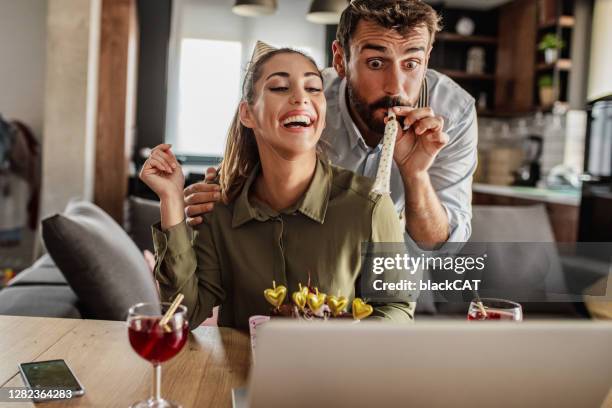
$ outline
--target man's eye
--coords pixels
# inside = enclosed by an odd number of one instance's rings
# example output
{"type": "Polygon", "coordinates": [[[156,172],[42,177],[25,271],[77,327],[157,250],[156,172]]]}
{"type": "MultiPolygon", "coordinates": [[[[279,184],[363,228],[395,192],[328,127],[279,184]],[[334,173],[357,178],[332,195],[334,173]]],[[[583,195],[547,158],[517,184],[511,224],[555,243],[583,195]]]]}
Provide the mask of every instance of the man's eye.
{"type": "Polygon", "coordinates": [[[410,70],[412,70],[416,69],[419,65],[420,64],[416,61],[408,61],[406,64],[406,68],[410,70]]]}
{"type": "Polygon", "coordinates": [[[367,60],[367,64],[370,69],[378,69],[382,68],[383,64],[383,63],[381,60],[377,59],[367,60]]]}
{"type": "Polygon", "coordinates": [[[288,90],[290,88],[286,87],[270,87],[270,90],[274,92],[283,92],[288,90]]]}

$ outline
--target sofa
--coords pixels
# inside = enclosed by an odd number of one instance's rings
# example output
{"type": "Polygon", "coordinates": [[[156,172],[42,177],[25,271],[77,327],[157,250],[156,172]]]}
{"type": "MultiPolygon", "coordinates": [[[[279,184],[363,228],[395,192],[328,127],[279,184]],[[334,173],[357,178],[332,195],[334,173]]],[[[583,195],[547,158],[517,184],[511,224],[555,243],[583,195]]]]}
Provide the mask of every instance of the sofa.
{"type": "Polygon", "coordinates": [[[30,267],[16,275],[0,293],[0,314],[30,316],[123,320],[127,307],[140,301],[154,301],[158,299],[151,270],[144,257],[143,251],[153,251],[150,226],[159,219],[159,205],[153,201],[131,197],[126,201],[125,224],[122,228],[97,206],[86,202],[71,202],[63,213],[48,218],[42,221],[43,240],[48,251],[30,267]],[[107,256],[100,258],[98,252],[105,250],[107,256]]]}
{"type": "MultiPolygon", "coordinates": [[[[126,203],[126,222],[122,229],[99,208],[90,203],[80,204],[81,213],[74,215],[74,205],[69,205],[64,215],[72,218],[69,225],[77,236],[76,241],[89,241],[84,236],[91,232],[77,230],[88,223],[97,227],[101,235],[112,235],[111,241],[105,250],[113,253],[108,258],[121,257],[129,248],[132,258],[112,266],[93,265],[98,268],[97,272],[82,272],[92,265],[73,265],[81,248],[64,248],[63,236],[54,230],[70,228],[56,225],[59,215],[43,220],[43,235],[46,246],[57,260],[46,253],[29,268],[18,274],[0,294],[0,314],[15,315],[120,320],[124,319],[127,307],[139,300],[154,300],[151,290],[153,279],[149,268],[144,273],[142,251],[153,251],[150,226],[159,219],[159,208],[157,202],[130,196],[126,203]],[[140,275],[127,287],[123,280],[133,275],[140,275]],[[126,262],[131,262],[131,268],[140,272],[122,270],[126,262]],[[90,223],[90,218],[99,219],[90,223]],[[97,288],[103,288],[98,294],[97,288]]],[[[553,236],[545,209],[541,206],[510,207],[496,206],[473,206],[472,242],[554,242],[553,236]]],[[[417,319],[465,319],[470,293],[460,299],[448,299],[444,293],[421,292],[417,308],[417,319]]],[[[525,318],[575,318],[588,317],[581,305],[565,302],[530,302],[524,305],[525,318]]],[[[564,286],[569,272],[557,267],[554,272],[553,280],[559,285],[564,286]]],[[[522,254],[532,259],[527,263],[537,270],[540,261],[536,253],[522,254]]],[[[79,245],[93,247],[98,252],[97,244],[81,242],[79,245]]],[[[503,257],[516,259],[513,253],[500,254],[504,263],[503,257]]],[[[598,275],[585,279],[585,285],[596,280],[598,275]]],[[[545,261],[550,263],[550,254],[544,254],[545,261]]],[[[91,258],[95,255],[81,255],[81,258],[91,258]]]]}

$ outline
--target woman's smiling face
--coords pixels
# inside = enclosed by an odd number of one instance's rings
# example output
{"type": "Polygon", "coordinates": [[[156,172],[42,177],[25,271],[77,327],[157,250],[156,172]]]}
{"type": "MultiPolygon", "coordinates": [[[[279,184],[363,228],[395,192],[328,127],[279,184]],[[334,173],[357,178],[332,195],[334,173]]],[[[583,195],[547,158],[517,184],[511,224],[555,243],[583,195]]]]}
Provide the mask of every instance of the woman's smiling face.
{"type": "Polygon", "coordinates": [[[270,150],[283,158],[288,160],[308,152],[314,152],[318,141],[325,125],[326,101],[323,91],[321,75],[315,65],[300,53],[281,53],[271,57],[261,68],[261,74],[254,85],[254,97],[252,103],[242,102],[240,108],[241,121],[245,126],[253,129],[258,143],[260,154],[270,150]]]}

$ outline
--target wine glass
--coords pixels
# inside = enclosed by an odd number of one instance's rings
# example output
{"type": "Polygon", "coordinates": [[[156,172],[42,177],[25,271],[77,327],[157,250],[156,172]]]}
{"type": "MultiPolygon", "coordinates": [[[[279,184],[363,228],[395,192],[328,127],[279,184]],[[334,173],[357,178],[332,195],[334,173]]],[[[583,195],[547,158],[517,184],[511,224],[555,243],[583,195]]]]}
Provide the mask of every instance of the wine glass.
{"type": "Polygon", "coordinates": [[[474,299],[470,304],[467,317],[468,320],[480,320],[503,321],[522,321],[523,316],[521,304],[507,300],[490,298],[483,298],[481,299],[474,299]]]}
{"type": "Polygon", "coordinates": [[[171,303],[139,303],[129,309],[127,320],[129,341],[132,347],[138,355],[153,364],[153,373],[152,396],[148,400],[137,402],[130,407],[135,408],[169,408],[180,407],[180,405],[161,398],[161,364],[179,353],[187,341],[189,330],[187,318],[187,308],[182,305],[178,306],[166,325],[159,324],[163,316],[170,307],[171,303]]]}

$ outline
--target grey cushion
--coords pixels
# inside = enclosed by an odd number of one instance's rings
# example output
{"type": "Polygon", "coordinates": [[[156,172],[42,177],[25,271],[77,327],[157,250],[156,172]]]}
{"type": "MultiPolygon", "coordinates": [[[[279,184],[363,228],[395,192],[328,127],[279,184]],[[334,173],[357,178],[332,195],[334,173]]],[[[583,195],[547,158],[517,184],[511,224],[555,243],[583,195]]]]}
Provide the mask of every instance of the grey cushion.
{"type": "Polygon", "coordinates": [[[77,305],[78,300],[76,295],[68,285],[59,285],[57,286],[14,286],[8,287],[0,291],[0,314],[6,315],[25,316],[51,317],[68,318],[82,318],[77,305]]]}
{"type": "Polygon", "coordinates": [[[125,228],[129,235],[138,247],[142,250],[148,250],[154,253],[154,249],[152,237],[151,226],[160,220],[160,213],[159,202],[135,197],[128,198],[128,217],[126,217],[125,228]]]}
{"type": "Polygon", "coordinates": [[[544,205],[535,205],[531,206],[473,206],[473,214],[471,242],[555,242],[554,237],[547,213],[544,205]]]}
{"type": "MultiPolygon", "coordinates": [[[[433,292],[429,290],[421,290],[416,304],[415,315],[432,315],[438,312],[435,305],[433,292]]],[[[422,281],[429,281],[431,275],[429,270],[424,270],[422,281]]]]}
{"type": "Polygon", "coordinates": [[[17,276],[10,281],[8,286],[42,285],[66,285],[68,284],[64,276],[48,254],[45,254],[39,259],[29,268],[18,273],[17,276]]]}
{"type": "MultiPolygon", "coordinates": [[[[551,294],[568,292],[558,252],[554,244],[554,238],[545,207],[541,205],[535,206],[473,206],[472,234],[469,242],[464,249],[464,253],[487,253],[486,270],[482,276],[484,287],[479,294],[483,297],[491,296],[486,290],[490,287],[494,297],[510,298],[521,303],[526,313],[559,313],[574,315],[576,310],[571,303],[549,302],[551,294]],[[489,243],[500,243],[495,245],[486,245],[489,243]],[[551,243],[550,245],[543,245],[539,243],[551,243]],[[534,245],[527,243],[538,243],[534,245]]],[[[462,303],[455,300],[449,303],[441,302],[436,304],[440,313],[466,313],[469,303],[462,303]]],[[[450,274],[435,272],[437,280],[451,279],[453,274],[452,270],[450,274]]],[[[473,297],[471,292],[463,295],[465,299],[473,297]]],[[[437,300],[444,295],[437,293],[437,300]]]]}
{"type": "Polygon", "coordinates": [[[155,302],[159,301],[153,277],[144,260],[142,253],[117,223],[100,208],[88,202],[73,202],[68,205],[65,214],[52,216],[43,221],[43,238],[48,251],[56,264],[60,269],[84,306],[96,319],[124,320],[130,306],[139,302],[155,302]]]}

